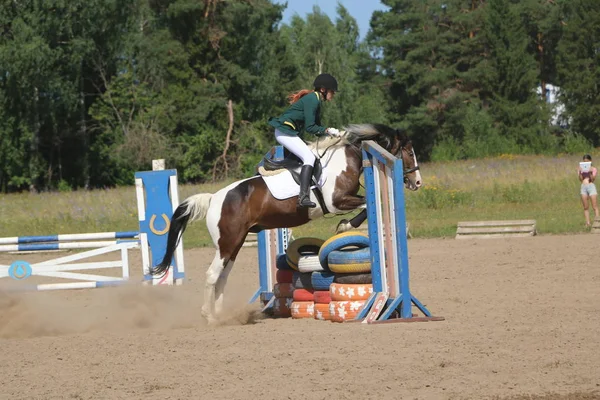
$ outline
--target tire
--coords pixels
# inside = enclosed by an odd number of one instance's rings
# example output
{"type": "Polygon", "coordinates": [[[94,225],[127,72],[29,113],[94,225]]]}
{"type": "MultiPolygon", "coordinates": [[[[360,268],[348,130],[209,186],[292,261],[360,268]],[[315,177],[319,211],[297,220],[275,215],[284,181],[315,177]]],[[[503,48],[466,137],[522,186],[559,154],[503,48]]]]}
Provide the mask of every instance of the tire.
{"type": "Polygon", "coordinates": [[[314,290],[310,289],[295,289],[293,292],[293,301],[305,301],[314,302],[314,290]]]}
{"type": "Polygon", "coordinates": [[[315,304],[329,304],[331,301],[331,296],[329,291],[325,291],[314,291],[313,297],[315,304]]]}
{"type": "Polygon", "coordinates": [[[355,319],[360,312],[365,302],[364,300],[360,301],[333,301],[329,304],[329,308],[332,322],[342,322],[355,319]]]}
{"type": "Polygon", "coordinates": [[[329,290],[330,286],[334,280],[334,274],[331,272],[324,271],[322,272],[313,272],[311,275],[311,285],[314,290],[329,290]]]}
{"type": "Polygon", "coordinates": [[[293,269],[297,270],[300,256],[305,255],[318,254],[321,246],[324,242],[322,239],[310,237],[303,237],[294,240],[289,244],[286,250],[287,260],[293,269]]]}
{"type": "Polygon", "coordinates": [[[321,264],[319,259],[318,254],[314,254],[310,255],[300,255],[298,263],[298,270],[303,273],[308,273],[317,271],[319,272],[324,270],[321,264]]]}
{"type": "Polygon", "coordinates": [[[372,273],[353,273],[349,274],[335,273],[334,276],[333,282],[343,284],[372,284],[372,273]]]}
{"type": "Polygon", "coordinates": [[[309,318],[314,318],[314,302],[304,301],[298,302],[294,300],[291,304],[291,312],[292,318],[296,319],[309,318]]]}
{"type": "Polygon", "coordinates": [[[291,310],[292,298],[276,298],[273,304],[273,316],[276,317],[281,317],[281,318],[285,317],[287,318],[291,317],[291,310]]]}
{"type": "Polygon", "coordinates": [[[369,247],[369,239],[367,234],[360,232],[348,231],[350,232],[344,232],[333,236],[323,243],[319,252],[319,257],[321,264],[325,270],[329,270],[328,257],[331,252],[339,250],[343,248],[353,246],[353,247],[362,248],[369,247]]]}
{"type": "Polygon", "coordinates": [[[314,289],[312,286],[311,277],[312,273],[303,273],[296,271],[293,275],[292,284],[295,289],[314,289]]]}
{"type": "Polygon", "coordinates": [[[291,266],[287,261],[287,259],[286,254],[282,253],[277,256],[276,261],[276,268],[279,270],[294,270],[291,266]]]}
{"type": "Polygon", "coordinates": [[[276,282],[279,283],[292,283],[293,275],[293,270],[289,269],[291,270],[277,270],[276,273],[276,282]]]}
{"type": "Polygon", "coordinates": [[[330,293],[332,301],[360,301],[367,300],[373,291],[372,284],[343,284],[333,283],[330,287],[330,293]]]}
{"type": "Polygon", "coordinates": [[[364,273],[371,272],[371,256],[369,247],[353,250],[339,250],[331,251],[328,256],[328,266],[331,271],[337,273],[364,273]]]}
{"type": "Polygon", "coordinates": [[[278,298],[292,298],[294,290],[294,288],[291,283],[278,283],[274,285],[273,292],[275,297],[278,298]]]}
{"type": "Polygon", "coordinates": [[[315,303],[314,306],[314,319],[323,320],[331,320],[331,317],[329,304],[315,303]]]}

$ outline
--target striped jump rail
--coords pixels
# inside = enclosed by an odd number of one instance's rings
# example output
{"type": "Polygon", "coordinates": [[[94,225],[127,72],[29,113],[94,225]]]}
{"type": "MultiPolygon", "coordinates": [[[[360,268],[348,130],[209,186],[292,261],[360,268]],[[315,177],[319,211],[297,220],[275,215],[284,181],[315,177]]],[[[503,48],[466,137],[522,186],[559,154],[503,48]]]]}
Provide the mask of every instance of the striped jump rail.
{"type": "Polygon", "coordinates": [[[0,238],[0,252],[44,251],[58,250],[98,248],[112,245],[127,241],[137,241],[139,244],[139,232],[134,231],[128,232],[110,232],[75,234],[63,234],[43,236],[27,236],[0,238]],[[113,239],[111,240],[102,240],[104,239],[113,239]]]}
{"type": "Polygon", "coordinates": [[[22,282],[12,287],[18,290],[48,290],[97,288],[122,284],[129,280],[129,273],[128,250],[140,248],[140,232],[102,232],[100,233],[69,234],[42,236],[28,236],[0,238],[0,252],[39,252],[57,250],[82,249],[93,249],[66,256],[36,263],[30,263],[25,260],[17,260],[8,265],[0,265],[0,278],[11,278],[15,281],[21,281],[34,276],[48,278],[57,278],[69,280],[69,282],[51,283],[44,283],[33,285],[22,282]],[[112,261],[94,261],[80,262],[78,261],[113,252],[120,252],[120,259],[112,261]],[[88,273],[83,271],[109,269],[118,267],[121,273],[116,276],[111,276],[88,273]]]}

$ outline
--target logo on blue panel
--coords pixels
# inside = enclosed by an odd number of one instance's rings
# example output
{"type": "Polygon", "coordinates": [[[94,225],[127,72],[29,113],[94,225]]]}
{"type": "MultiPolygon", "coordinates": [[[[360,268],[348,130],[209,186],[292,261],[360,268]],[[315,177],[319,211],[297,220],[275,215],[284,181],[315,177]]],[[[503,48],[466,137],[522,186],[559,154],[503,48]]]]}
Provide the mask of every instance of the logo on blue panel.
{"type": "Polygon", "coordinates": [[[161,215],[163,219],[165,224],[165,228],[161,230],[160,230],[155,227],[156,215],[157,214],[153,214],[151,217],[149,225],[150,229],[154,234],[159,235],[163,235],[169,232],[170,223],[169,219],[165,213],[162,213],[161,215]]]}
{"type": "Polygon", "coordinates": [[[32,269],[29,263],[25,261],[14,261],[10,266],[8,270],[8,274],[12,279],[19,280],[23,280],[31,276],[32,272],[32,269]]]}

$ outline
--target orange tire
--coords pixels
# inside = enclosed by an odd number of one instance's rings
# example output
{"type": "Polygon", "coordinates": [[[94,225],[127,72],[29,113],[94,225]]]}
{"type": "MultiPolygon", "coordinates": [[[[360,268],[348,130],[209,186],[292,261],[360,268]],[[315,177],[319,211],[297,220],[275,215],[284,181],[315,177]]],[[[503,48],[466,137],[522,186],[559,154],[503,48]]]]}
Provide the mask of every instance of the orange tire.
{"type": "Polygon", "coordinates": [[[330,287],[330,293],[332,301],[357,301],[366,300],[372,293],[373,289],[371,284],[346,284],[332,283],[330,287]]]}
{"type": "Polygon", "coordinates": [[[329,304],[321,303],[315,303],[314,306],[314,318],[320,320],[331,320],[331,316],[330,311],[329,304]]]}
{"type": "Polygon", "coordinates": [[[293,271],[294,270],[277,270],[276,273],[276,282],[279,283],[292,283],[293,271]]]}
{"type": "Polygon", "coordinates": [[[275,298],[292,298],[293,296],[294,288],[292,284],[290,283],[276,283],[273,290],[275,298]]]}
{"type": "Polygon", "coordinates": [[[292,318],[296,319],[309,318],[314,318],[314,302],[310,301],[293,301],[291,304],[291,312],[292,318]]]}
{"type": "Polygon", "coordinates": [[[302,302],[303,301],[313,302],[314,300],[314,290],[310,289],[294,289],[293,296],[293,300],[302,302]]]}
{"type": "Polygon", "coordinates": [[[329,309],[331,317],[331,322],[341,322],[355,319],[358,314],[362,308],[365,302],[363,299],[358,301],[333,301],[329,303],[329,309]]]}
{"type": "Polygon", "coordinates": [[[273,306],[273,317],[291,317],[291,310],[292,298],[275,298],[273,306]]]}
{"type": "Polygon", "coordinates": [[[324,304],[328,304],[331,302],[331,298],[330,293],[327,289],[326,291],[315,291],[314,294],[314,301],[315,303],[324,304]]]}

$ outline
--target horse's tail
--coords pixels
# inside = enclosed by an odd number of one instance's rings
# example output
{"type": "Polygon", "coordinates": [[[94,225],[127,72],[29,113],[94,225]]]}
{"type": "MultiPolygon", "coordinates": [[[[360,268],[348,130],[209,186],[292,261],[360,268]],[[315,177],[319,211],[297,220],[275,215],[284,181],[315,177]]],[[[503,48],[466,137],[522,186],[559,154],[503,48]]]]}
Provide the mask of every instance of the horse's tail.
{"type": "Polygon", "coordinates": [[[189,197],[182,202],[176,209],[171,219],[168,235],[166,251],[162,261],[156,266],[150,269],[150,274],[155,275],[164,274],[169,267],[177,246],[189,222],[200,219],[205,219],[213,194],[209,193],[201,193],[189,197]]]}

